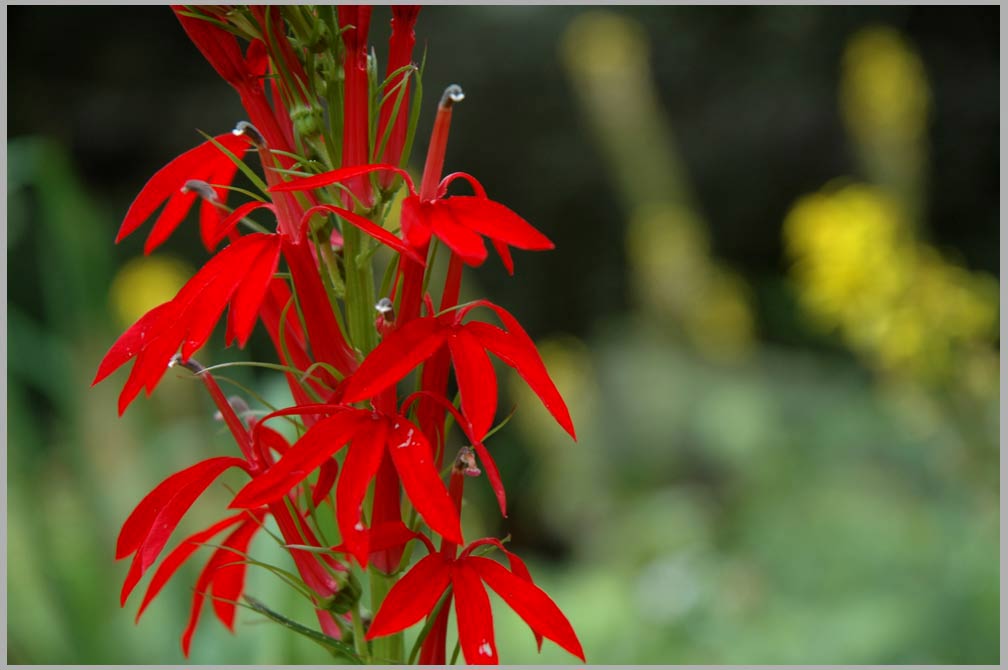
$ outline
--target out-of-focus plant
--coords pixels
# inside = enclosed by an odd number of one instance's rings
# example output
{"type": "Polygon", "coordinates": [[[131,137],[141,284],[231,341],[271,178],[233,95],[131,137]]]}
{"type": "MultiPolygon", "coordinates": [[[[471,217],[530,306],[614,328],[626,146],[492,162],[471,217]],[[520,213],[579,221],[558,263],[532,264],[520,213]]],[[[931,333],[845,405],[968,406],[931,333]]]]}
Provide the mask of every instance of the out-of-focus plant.
{"type": "Polygon", "coordinates": [[[923,214],[926,206],[927,130],[931,97],[921,59],[895,30],[872,26],[852,36],[844,54],[841,87],[841,110],[868,183],[850,181],[829,183],[820,192],[798,199],[784,222],[785,245],[792,262],[792,274],[801,304],[820,328],[839,331],[844,341],[872,367],[890,376],[938,390],[964,393],[969,405],[982,405],[997,392],[998,280],[984,272],[971,272],[926,242],[923,214]]]}
{"type": "Polygon", "coordinates": [[[611,11],[595,10],[579,15],[568,28],[562,42],[562,56],[583,111],[614,176],[628,214],[626,248],[636,300],[653,320],[679,332],[699,351],[716,359],[739,359],[751,348],[754,326],[746,286],[732,270],[713,259],[705,221],[693,195],[671,131],[660,108],[648,62],[649,45],[642,27],[631,19],[611,11]]]}

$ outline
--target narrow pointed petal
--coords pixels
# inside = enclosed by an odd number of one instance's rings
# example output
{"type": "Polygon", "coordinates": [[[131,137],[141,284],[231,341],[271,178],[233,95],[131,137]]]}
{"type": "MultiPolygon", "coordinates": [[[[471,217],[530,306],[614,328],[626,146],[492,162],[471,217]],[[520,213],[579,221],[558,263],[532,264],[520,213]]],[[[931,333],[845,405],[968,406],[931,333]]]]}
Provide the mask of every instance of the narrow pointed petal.
{"type": "Polygon", "coordinates": [[[349,553],[355,557],[362,568],[366,567],[368,552],[368,536],[362,523],[361,508],[367,489],[377,473],[383,454],[386,439],[387,425],[386,421],[378,420],[363,425],[355,436],[344,461],[342,475],[337,483],[336,501],[337,520],[344,546],[349,553]]]}
{"type": "Polygon", "coordinates": [[[435,467],[430,444],[419,428],[403,417],[396,417],[388,437],[388,448],[404,489],[417,511],[431,529],[457,544],[462,544],[462,539],[459,516],[435,467]]]}
{"type": "Polygon", "coordinates": [[[405,179],[412,193],[414,191],[411,179],[406,171],[401,169],[396,166],[387,164],[367,164],[346,167],[309,177],[296,178],[270,187],[270,192],[297,191],[309,190],[349,180],[356,177],[378,171],[389,171],[397,173],[405,179]]]}
{"type": "Polygon", "coordinates": [[[502,204],[484,197],[470,196],[453,196],[438,202],[443,209],[450,212],[460,225],[493,239],[498,240],[514,247],[527,250],[546,250],[553,249],[555,245],[546,237],[517,214],[502,204]]]}
{"type": "Polygon", "coordinates": [[[429,555],[422,559],[393,586],[382,603],[371,624],[366,635],[367,640],[396,633],[414,624],[431,612],[451,580],[451,563],[439,553],[429,555]]]}
{"type": "Polygon", "coordinates": [[[570,623],[549,596],[530,581],[516,575],[494,561],[480,557],[470,556],[465,559],[465,563],[471,565],[479,575],[534,631],[555,642],[570,653],[585,661],[584,652],[570,623]]]}
{"type": "Polygon", "coordinates": [[[240,459],[228,457],[218,457],[201,462],[168,478],[143,499],[124,524],[117,543],[117,559],[136,551],[121,592],[121,605],[125,602],[138,581],[159,555],[185,513],[205,490],[224,470],[235,466],[246,468],[245,463],[240,459]]]}
{"type": "MultiPolygon", "coordinates": [[[[181,642],[184,654],[188,658],[192,637],[199,621],[204,601],[221,567],[233,562],[237,556],[240,561],[245,559],[229,549],[219,548],[214,553],[199,576],[195,586],[188,625],[182,635],[181,642]]],[[[241,525],[225,539],[224,544],[235,548],[246,547],[253,533],[261,526],[254,522],[246,522],[241,525]]]]}
{"type": "Polygon", "coordinates": [[[550,377],[532,341],[514,318],[498,307],[498,313],[508,328],[507,332],[495,326],[480,322],[472,322],[465,324],[466,330],[479,339],[484,346],[511,367],[515,369],[537,395],[556,420],[572,437],[576,439],[574,428],[568,409],[563,399],[550,377]]]}
{"type": "Polygon", "coordinates": [[[312,504],[317,507],[321,502],[327,498],[337,480],[339,469],[338,463],[332,459],[328,459],[320,467],[320,471],[319,476],[312,490],[312,504]]]}
{"type": "Polygon", "coordinates": [[[264,515],[263,511],[253,512],[253,518],[249,518],[222,543],[222,547],[215,552],[221,554],[218,568],[212,577],[211,594],[213,598],[213,606],[216,616],[233,633],[237,604],[244,590],[245,580],[248,565],[245,556],[249,546],[256,533],[260,529],[264,515]]]}
{"type": "Polygon", "coordinates": [[[462,413],[471,424],[474,438],[482,440],[491,427],[497,409],[497,387],[495,371],[480,341],[463,327],[455,329],[448,341],[460,393],[462,413]]]}
{"type": "Polygon", "coordinates": [[[144,497],[125,521],[118,537],[115,558],[121,559],[137,550],[145,540],[158,514],[181,489],[193,481],[200,481],[210,473],[218,475],[231,466],[246,467],[243,460],[231,457],[214,457],[200,462],[168,477],[144,497]]]}
{"type": "Polygon", "coordinates": [[[239,491],[229,508],[254,508],[280,499],[318,467],[346,444],[362,424],[361,412],[347,411],[320,421],[290,448],[278,462],[239,491]]]}
{"type": "Polygon", "coordinates": [[[156,333],[161,320],[169,310],[169,303],[164,303],[150,310],[121,335],[111,347],[102,360],[92,383],[93,387],[133,357],[137,355],[156,333]]]}
{"type": "MultiPolygon", "coordinates": [[[[175,158],[151,177],[131,204],[116,237],[117,243],[136,230],[150,217],[159,206],[167,200],[187,195],[179,192],[189,179],[203,179],[226,164],[234,164],[209,140],[175,158]]],[[[228,133],[213,138],[241,159],[250,145],[247,139],[228,133]]],[[[161,226],[175,228],[188,211],[188,207],[183,210],[176,210],[161,226]]],[[[186,198],[190,205],[193,198],[186,198]]]]}
{"type": "Polygon", "coordinates": [[[238,522],[246,516],[243,512],[226,518],[206,529],[192,535],[185,539],[165,557],[154,574],[149,584],[136,616],[137,622],[145,610],[167,582],[184,563],[189,557],[214,536],[238,522]]]}
{"type": "Polygon", "coordinates": [[[346,380],[342,400],[346,403],[358,402],[369,398],[399,381],[418,365],[429,357],[441,346],[448,334],[432,316],[412,320],[383,338],[382,342],[367,356],[353,375],[346,380]]]}
{"type": "Polygon", "coordinates": [[[453,209],[447,206],[451,199],[436,201],[427,207],[425,212],[430,230],[470,266],[477,266],[483,263],[487,256],[487,249],[481,237],[472,229],[458,220],[453,209]]]}
{"type": "Polygon", "coordinates": [[[244,347],[256,323],[260,307],[265,297],[268,286],[278,265],[280,254],[280,238],[276,235],[270,235],[262,238],[261,249],[252,262],[245,270],[245,275],[235,291],[231,303],[229,315],[230,322],[233,326],[233,333],[238,341],[240,347],[244,347]]]}
{"type": "Polygon", "coordinates": [[[469,563],[470,558],[455,562],[452,572],[452,582],[458,626],[459,641],[466,663],[474,665],[481,664],[497,664],[499,660],[494,636],[492,610],[488,596],[477,572],[469,563]]]}
{"type": "Polygon", "coordinates": [[[342,217],[347,221],[373,238],[393,249],[409,256],[419,264],[425,265],[425,260],[413,249],[393,234],[364,217],[356,214],[349,210],[331,205],[318,205],[307,211],[302,221],[306,222],[315,212],[326,211],[334,213],[342,217]]]}
{"type": "Polygon", "coordinates": [[[189,212],[199,195],[195,192],[191,191],[184,193],[180,192],[172,195],[168,200],[166,205],[152,227],[144,246],[144,253],[148,255],[167,240],[189,212]]]}
{"type": "Polygon", "coordinates": [[[473,442],[473,446],[479,456],[479,458],[498,503],[502,516],[507,518],[506,505],[506,497],[504,485],[495,462],[491,455],[481,441],[473,442]]]}
{"type": "Polygon", "coordinates": [[[514,262],[509,248],[505,243],[491,239],[491,244],[497,252],[509,276],[514,276],[514,262]]]}
{"type": "Polygon", "coordinates": [[[453,599],[452,594],[449,594],[444,604],[437,614],[437,618],[432,625],[422,645],[418,661],[418,665],[446,665],[447,661],[446,656],[447,628],[450,607],[453,599]]]}
{"type": "Polygon", "coordinates": [[[270,203],[256,201],[252,201],[243,204],[238,207],[227,216],[220,220],[216,228],[212,231],[209,238],[203,238],[209,251],[216,248],[219,244],[238,223],[252,212],[258,209],[267,208],[275,212],[274,206],[270,203]]]}

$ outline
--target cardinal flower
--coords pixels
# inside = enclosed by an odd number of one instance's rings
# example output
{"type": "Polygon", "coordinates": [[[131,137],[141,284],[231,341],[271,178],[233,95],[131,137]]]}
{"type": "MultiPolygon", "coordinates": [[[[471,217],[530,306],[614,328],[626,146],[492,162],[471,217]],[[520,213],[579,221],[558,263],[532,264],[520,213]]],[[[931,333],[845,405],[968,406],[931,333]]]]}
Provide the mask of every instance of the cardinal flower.
{"type": "Polygon", "coordinates": [[[411,194],[404,201],[402,207],[402,229],[405,240],[415,249],[425,249],[432,235],[441,240],[469,266],[480,266],[487,258],[487,250],[481,236],[486,236],[495,247],[509,273],[513,273],[513,265],[508,246],[529,250],[548,250],[555,247],[552,242],[517,214],[505,206],[488,198],[482,186],[472,177],[463,173],[454,173],[444,178],[439,185],[436,199],[421,200],[408,173],[392,165],[377,164],[347,167],[310,177],[294,179],[271,187],[271,191],[280,192],[309,190],[341,182],[347,182],[371,172],[389,171],[401,174],[411,194]],[[446,196],[448,185],[459,178],[469,181],[477,193],[473,196],[446,196]]]}
{"type": "Polygon", "coordinates": [[[332,456],[349,443],[349,448],[336,489],[337,520],[345,547],[365,567],[369,550],[365,531],[361,521],[361,506],[370,482],[375,478],[384,453],[389,453],[407,495],[420,515],[432,529],[456,542],[462,541],[459,518],[433,463],[431,446],[420,430],[403,416],[388,416],[375,412],[339,405],[312,405],[274,412],[263,419],[293,414],[330,414],[306,432],[278,462],[240,491],[231,504],[231,508],[254,508],[281,498],[302,481],[316,468],[331,461],[332,456]]]}
{"type": "Polygon", "coordinates": [[[408,322],[385,337],[344,384],[342,402],[352,403],[368,399],[402,379],[414,368],[437,353],[443,347],[449,348],[458,383],[462,412],[472,425],[474,437],[482,439],[492,424],[497,404],[496,378],[491,362],[486,352],[490,351],[519,373],[562,427],[574,438],[575,432],[567,407],[552,381],[532,340],[513,316],[506,310],[485,300],[480,300],[441,315],[421,317],[408,322]],[[480,306],[493,310],[505,325],[506,330],[481,321],[461,322],[472,309],[480,306]]]}
{"type": "Polygon", "coordinates": [[[426,541],[430,554],[421,560],[393,586],[375,616],[366,636],[369,640],[398,632],[416,623],[425,616],[433,613],[440,599],[450,587],[452,591],[442,607],[446,607],[454,599],[460,645],[466,662],[470,664],[497,664],[498,660],[490,602],[485,586],[497,593],[531,628],[541,648],[542,637],[550,639],[584,662],[584,652],[570,623],[551,598],[534,584],[524,563],[514,554],[506,550],[498,540],[488,538],[469,544],[457,558],[438,552],[426,541]],[[501,550],[509,560],[510,570],[495,561],[473,554],[474,549],[490,544],[501,550]]]}

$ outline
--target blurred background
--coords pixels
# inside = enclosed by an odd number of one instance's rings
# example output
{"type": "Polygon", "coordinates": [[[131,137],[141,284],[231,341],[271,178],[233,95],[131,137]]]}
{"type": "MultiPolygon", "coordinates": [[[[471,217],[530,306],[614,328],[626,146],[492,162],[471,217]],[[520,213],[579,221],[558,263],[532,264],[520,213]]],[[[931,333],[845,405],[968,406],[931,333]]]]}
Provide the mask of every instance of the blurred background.
{"type": "MultiPolygon", "coordinates": [[[[492,260],[465,279],[470,296],[484,295],[513,311],[532,333],[574,416],[580,440],[572,444],[510,371],[501,411],[518,404],[514,421],[490,442],[513,501],[509,519],[500,520],[488,487],[469,486],[465,533],[509,534],[537,580],[571,618],[592,664],[995,664],[999,658],[999,208],[999,37],[997,7],[514,7],[426,7],[417,25],[418,47],[429,49],[419,138],[427,135],[437,94],[449,83],[461,83],[467,96],[455,115],[446,168],[466,171],[557,242],[554,253],[517,255],[513,280],[492,260]]],[[[166,7],[11,7],[8,11],[8,663],[182,663],[179,643],[199,562],[182,571],[135,626],[136,602],[117,604],[126,565],[112,560],[117,530],[137,501],[169,473],[232,447],[199,387],[174,374],[118,419],[115,401],[124,373],[90,390],[97,363],[118,334],[147,308],[170,297],[205,258],[193,225],[145,259],[140,234],[113,246],[122,215],[147,178],[168,160],[243,117],[237,98],[200,57],[166,7]]],[[[195,663],[323,663],[326,652],[247,611],[233,636],[206,612],[190,658],[195,663]]],[[[495,599],[502,663],[570,663],[573,659],[547,641],[540,656],[524,623],[495,599]]],[[[248,592],[302,621],[313,622],[280,580],[252,568],[248,592]]],[[[199,356],[203,364],[272,356],[265,336],[245,350],[224,349],[220,333],[199,356]]],[[[231,495],[218,485],[193,508],[186,529],[217,519],[231,495]]],[[[276,376],[237,369],[228,377],[269,397],[284,393],[276,376]]],[[[371,39],[383,64],[390,11],[376,8],[371,39]]],[[[251,550],[261,560],[284,560],[268,539],[251,550]]]]}

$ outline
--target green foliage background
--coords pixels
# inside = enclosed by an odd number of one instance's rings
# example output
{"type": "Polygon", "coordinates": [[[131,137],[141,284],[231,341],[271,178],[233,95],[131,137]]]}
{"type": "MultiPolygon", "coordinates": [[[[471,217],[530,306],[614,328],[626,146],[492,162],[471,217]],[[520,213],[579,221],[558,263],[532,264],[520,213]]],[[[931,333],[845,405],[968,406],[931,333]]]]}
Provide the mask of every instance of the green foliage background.
{"type": "MultiPolygon", "coordinates": [[[[460,82],[468,96],[456,114],[446,167],[478,175],[491,192],[555,239],[557,252],[519,255],[514,280],[492,263],[467,276],[468,288],[514,310],[537,339],[574,416],[580,441],[571,445],[516,381],[501,406],[519,405],[514,422],[492,441],[513,505],[509,519],[498,519],[489,491],[473,486],[465,533],[509,533],[537,579],[572,619],[591,663],[760,664],[997,663],[999,644],[998,256],[998,37],[996,8],[824,7],[658,8],[437,7],[422,11],[417,36],[428,49],[427,91],[460,82]],[[889,247],[872,225],[839,207],[848,184],[861,184],[869,203],[894,202],[889,247]],[[869,103],[901,91],[889,108],[858,108],[852,46],[858,36],[882,34],[865,62],[869,103]],[[879,270],[898,257],[906,270],[884,292],[879,270]],[[924,103],[892,117],[909,89],[924,103]],[[826,208],[797,210],[794,204],[811,193],[826,208]],[[915,331],[930,334],[927,348],[907,344],[915,331]],[[846,309],[877,294],[874,311],[846,309]]],[[[171,472],[230,446],[198,386],[172,375],[119,419],[115,414],[116,380],[88,389],[97,361],[126,324],[111,286],[128,260],[140,255],[140,237],[111,245],[129,201],[155,169],[200,140],[193,128],[220,133],[242,116],[236,100],[197,54],[166,8],[10,7],[8,103],[8,663],[85,664],[182,663],[179,642],[196,569],[183,570],[136,626],[135,603],[117,604],[125,565],[112,561],[117,529],[139,498],[171,472]]],[[[199,663],[323,663],[324,651],[253,614],[244,612],[233,637],[206,612],[190,660],[199,663]]],[[[547,642],[540,656],[521,620],[500,606],[495,620],[505,663],[570,663],[571,659],[547,642]]],[[[252,569],[249,593],[306,623],[312,619],[276,579],[252,569]]],[[[159,256],[172,267],[197,265],[202,259],[194,227],[174,237],[159,256]]],[[[223,349],[220,337],[201,354],[204,363],[270,356],[266,339],[253,339],[248,352],[223,349]]],[[[187,529],[217,518],[230,493],[218,486],[194,507],[187,529]]],[[[147,266],[126,283],[135,297],[172,280],[147,266]]],[[[232,376],[269,394],[281,393],[273,377],[240,370],[232,376]]],[[[379,8],[372,25],[380,59],[389,14],[379,8]]],[[[252,546],[257,558],[284,560],[268,539],[252,546]]],[[[429,95],[419,136],[431,123],[429,95]]]]}

